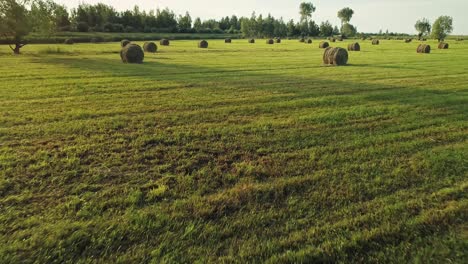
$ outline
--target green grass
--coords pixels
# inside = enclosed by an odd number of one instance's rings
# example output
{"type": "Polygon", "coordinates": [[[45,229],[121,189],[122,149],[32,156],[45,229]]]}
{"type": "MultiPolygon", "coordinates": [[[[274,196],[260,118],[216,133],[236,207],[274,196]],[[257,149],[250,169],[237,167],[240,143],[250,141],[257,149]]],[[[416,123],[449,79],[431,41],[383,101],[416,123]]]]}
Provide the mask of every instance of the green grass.
{"type": "MultiPolygon", "coordinates": [[[[432,54],[416,54],[417,43],[406,44],[401,41],[382,41],[378,47],[361,41],[362,52],[350,52],[349,67],[323,67],[318,41],[309,46],[292,40],[273,45],[260,41],[253,45],[244,40],[234,40],[232,45],[212,40],[208,49],[196,49],[196,41],[173,41],[169,47],[159,47],[158,54],[147,54],[143,65],[123,65],[119,57],[119,43],[25,46],[22,56],[13,56],[5,45],[0,48],[0,263],[259,263],[353,263],[463,263],[468,258],[468,163],[468,43],[452,41],[449,50],[437,50],[434,41],[432,54]]],[[[332,45],[346,47],[348,43],[339,42],[332,45]]]]}

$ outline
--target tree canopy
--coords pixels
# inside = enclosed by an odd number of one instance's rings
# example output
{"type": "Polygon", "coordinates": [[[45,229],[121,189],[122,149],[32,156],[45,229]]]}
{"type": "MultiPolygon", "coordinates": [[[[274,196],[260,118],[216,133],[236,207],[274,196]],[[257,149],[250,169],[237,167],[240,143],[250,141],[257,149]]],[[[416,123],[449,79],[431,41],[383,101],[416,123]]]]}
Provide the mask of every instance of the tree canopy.
{"type": "Polygon", "coordinates": [[[415,28],[418,32],[419,34],[420,39],[423,35],[428,34],[431,32],[431,25],[428,19],[424,18],[420,19],[422,20],[417,20],[416,25],[415,23],[415,28]]]}
{"type": "Polygon", "coordinates": [[[441,17],[437,18],[432,27],[432,37],[439,40],[440,41],[446,38],[447,35],[450,34],[453,30],[453,18],[449,16],[439,16],[441,17]]]}
{"type": "Polygon", "coordinates": [[[351,8],[347,7],[345,8],[344,8],[339,11],[338,12],[338,18],[342,21],[342,25],[343,24],[349,23],[351,19],[354,14],[354,12],[351,8]]]}

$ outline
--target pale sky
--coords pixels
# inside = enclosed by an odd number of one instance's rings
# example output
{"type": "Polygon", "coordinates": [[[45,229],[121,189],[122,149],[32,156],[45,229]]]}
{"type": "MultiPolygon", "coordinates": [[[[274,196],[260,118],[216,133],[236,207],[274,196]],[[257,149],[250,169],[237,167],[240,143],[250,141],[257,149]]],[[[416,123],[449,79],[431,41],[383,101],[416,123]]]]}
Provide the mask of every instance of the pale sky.
{"type": "Polygon", "coordinates": [[[299,18],[298,11],[300,2],[311,1],[317,9],[312,18],[317,22],[328,20],[338,26],[339,21],[336,15],[338,10],[344,7],[351,7],[355,12],[350,24],[356,25],[359,32],[378,32],[381,28],[385,33],[387,29],[391,32],[415,33],[414,25],[417,19],[427,17],[432,23],[439,15],[448,15],[454,17],[454,34],[463,34],[468,35],[468,17],[465,13],[468,9],[468,0],[133,0],[129,1],[115,0],[54,0],[70,8],[75,7],[80,3],[103,3],[114,6],[118,10],[133,9],[133,5],[138,5],[142,11],[168,7],[179,15],[189,11],[193,18],[198,17],[205,19],[214,18],[218,19],[224,16],[230,16],[234,14],[238,16],[250,16],[253,11],[257,13],[266,15],[270,13],[277,18],[282,17],[286,20],[299,18]]]}

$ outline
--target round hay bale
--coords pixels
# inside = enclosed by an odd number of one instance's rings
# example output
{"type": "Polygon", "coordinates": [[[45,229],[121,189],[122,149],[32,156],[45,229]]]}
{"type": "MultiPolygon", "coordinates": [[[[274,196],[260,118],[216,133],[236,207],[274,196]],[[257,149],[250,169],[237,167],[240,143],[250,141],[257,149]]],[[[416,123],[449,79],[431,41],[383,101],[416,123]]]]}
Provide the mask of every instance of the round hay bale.
{"type": "Polygon", "coordinates": [[[156,53],[158,48],[156,44],[153,42],[148,42],[144,43],[144,44],[143,48],[145,52],[156,53]]]}
{"type": "Polygon", "coordinates": [[[276,43],[280,44],[281,42],[281,38],[276,38],[275,41],[276,43]]]}
{"type": "Polygon", "coordinates": [[[74,40],[72,39],[66,39],[64,42],[64,44],[71,45],[75,44],[74,43],[74,40]]]}
{"type": "Polygon", "coordinates": [[[345,49],[341,48],[336,48],[329,47],[324,50],[323,60],[324,64],[329,65],[336,65],[334,66],[346,65],[348,61],[348,53],[345,49]]]}
{"type": "Polygon", "coordinates": [[[343,41],[343,37],[341,36],[339,36],[337,40],[339,41],[343,41]]]}
{"type": "Polygon", "coordinates": [[[328,48],[330,46],[329,43],[324,41],[325,42],[320,42],[319,47],[320,48],[328,48]]]}
{"type": "Polygon", "coordinates": [[[144,59],[144,52],[142,48],[138,45],[134,44],[129,44],[122,48],[122,49],[120,53],[122,61],[122,62],[127,63],[142,63],[144,59]]]}
{"type": "Polygon", "coordinates": [[[449,44],[444,42],[440,42],[438,46],[439,49],[448,49],[449,48],[449,44]]]}
{"type": "Polygon", "coordinates": [[[232,40],[230,38],[226,38],[225,41],[225,43],[232,43],[232,40]]]}
{"type": "Polygon", "coordinates": [[[308,40],[307,38],[306,44],[312,44],[313,40],[309,38],[308,40]]]}
{"type": "Polygon", "coordinates": [[[377,39],[373,39],[372,41],[372,45],[379,45],[380,43],[381,42],[377,39]]]}
{"type": "Polygon", "coordinates": [[[420,44],[417,49],[417,53],[430,53],[431,49],[430,45],[424,44],[420,44]]]}
{"type": "Polygon", "coordinates": [[[305,41],[305,39],[304,38],[301,38],[300,37],[299,42],[304,43],[305,41]]]}
{"type": "Polygon", "coordinates": [[[170,41],[167,39],[164,39],[160,40],[160,45],[163,46],[169,46],[170,45],[170,41]]]}
{"type": "Polygon", "coordinates": [[[249,38],[248,43],[254,44],[255,43],[255,39],[250,39],[249,38]]]}
{"type": "Polygon", "coordinates": [[[268,39],[266,42],[266,44],[267,44],[271,45],[275,43],[276,42],[272,39],[268,39]]]}
{"type": "Polygon", "coordinates": [[[409,43],[412,42],[412,39],[405,39],[405,43],[409,43]]]}
{"type": "Polygon", "coordinates": [[[122,48],[131,43],[128,39],[125,39],[121,40],[121,46],[122,48]]]}
{"type": "Polygon", "coordinates": [[[332,37],[330,37],[327,39],[331,42],[336,42],[336,39],[332,37]]]}
{"type": "Polygon", "coordinates": [[[360,47],[359,43],[355,42],[357,43],[352,43],[348,45],[348,51],[360,51],[360,47]]]}
{"type": "Polygon", "coordinates": [[[208,48],[208,42],[205,40],[203,40],[198,43],[198,48],[208,48]]]}

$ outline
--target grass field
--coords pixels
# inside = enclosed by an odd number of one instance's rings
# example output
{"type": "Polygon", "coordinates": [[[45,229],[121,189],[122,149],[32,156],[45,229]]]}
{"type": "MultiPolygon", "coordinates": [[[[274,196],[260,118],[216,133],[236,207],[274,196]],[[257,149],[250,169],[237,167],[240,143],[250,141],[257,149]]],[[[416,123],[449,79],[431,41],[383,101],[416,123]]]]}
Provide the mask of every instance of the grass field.
{"type": "MultiPolygon", "coordinates": [[[[438,50],[432,41],[432,54],[416,54],[417,43],[406,44],[401,41],[382,41],[378,47],[360,40],[362,51],[350,53],[349,67],[324,67],[318,41],[308,45],[293,40],[269,46],[262,39],[251,45],[245,40],[233,40],[232,44],[211,40],[209,50],[196,49],[196,41],[175,41],[168,47],[159,47],[158,54],[147,54],[143,65],[121,64],[119,43],[25,46],[22,56],[13,56],[7,46],[0,47],[0,263],[259,263],[463,263],[468,257],[468,43],[451,41],[449,50],[438,50]]],[[[332,45],[346,47],[348,42],[337,42],[332,45]]]]}

